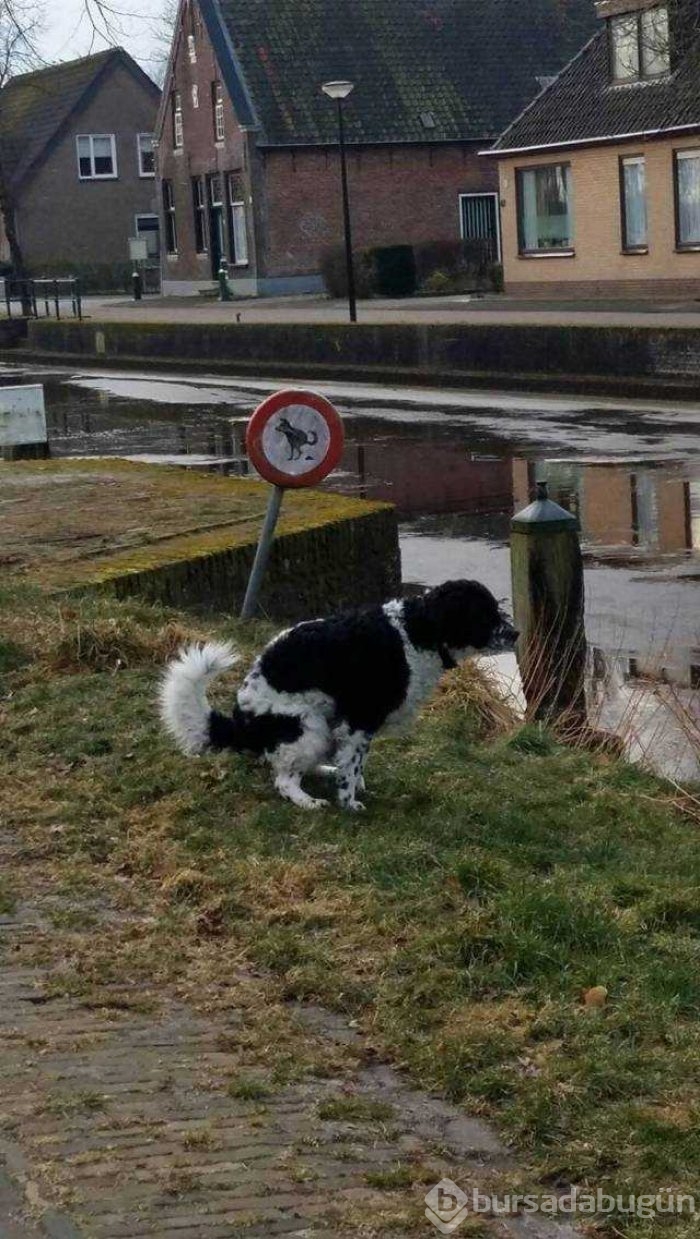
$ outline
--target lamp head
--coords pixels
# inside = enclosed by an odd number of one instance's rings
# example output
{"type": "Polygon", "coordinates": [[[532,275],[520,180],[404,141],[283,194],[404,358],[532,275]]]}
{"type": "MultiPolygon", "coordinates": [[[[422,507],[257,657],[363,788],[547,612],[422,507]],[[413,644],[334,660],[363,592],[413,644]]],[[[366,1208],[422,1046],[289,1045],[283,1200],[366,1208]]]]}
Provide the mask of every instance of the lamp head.
{"type": "Polygon", "coordinates": [[[321,88],[324,94],[328,97],[334,100],[344,100],[351,94],[354,89],[354,83],[347,81],[332,81],[323,84],[321,88]]]}

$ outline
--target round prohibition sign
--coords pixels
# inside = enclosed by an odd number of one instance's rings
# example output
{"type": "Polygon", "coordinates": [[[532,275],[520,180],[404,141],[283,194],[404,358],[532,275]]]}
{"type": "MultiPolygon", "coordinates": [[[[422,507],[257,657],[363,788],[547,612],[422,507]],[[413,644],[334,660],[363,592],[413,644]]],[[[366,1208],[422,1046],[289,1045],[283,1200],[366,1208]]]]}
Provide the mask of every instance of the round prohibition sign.
{"type": "Polygon", "coordinates": [[[246,434],[246,446],[251,463],[262,478],[277,487],[292,488],[310,487],[318,484],[335,469],[341,458],[344,445],[344,432],[341,417],[331,402],[317,393],[298,390],[288,390],[276,393],[265,400],[251,417],[246,434]]]}

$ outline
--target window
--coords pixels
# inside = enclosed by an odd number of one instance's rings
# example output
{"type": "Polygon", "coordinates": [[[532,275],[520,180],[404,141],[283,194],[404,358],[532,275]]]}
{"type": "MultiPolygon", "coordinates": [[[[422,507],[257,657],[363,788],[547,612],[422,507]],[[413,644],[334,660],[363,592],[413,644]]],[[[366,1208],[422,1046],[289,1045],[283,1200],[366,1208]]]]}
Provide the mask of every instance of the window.
{"type": "Polygon", "coordinates": [[[136,230],[136,236],[146,241],[148,259],[158,260],[160,253],[160,228],[158,216],[153,214],[144,214],[135,216],[136,230]]]}
{"type": "Polygon", "coordinates": [[[189,27],[189,31],[187,35],[187,47],[189,60],[191,64],[197,64],[196,38],[197,28],[196,12],[194,2],[190,2],[187,7],[185,18],[189,27]]]}
{"type": "Polygon", "coordinates": [[[201,255],[207,252],[206,211],[206,202],[204,186],[201,176],[192,179],[193,206],[196,252],[201,255]]]}
{"type": "Polygon", "coordinates": [[[622,247],[625,252],[633,252],[646,251],[648,244],[648,228],[645,157],[641,156],[620,158],[622,241],[622,247]]]}
{"type": "Polygon", "coordinates": [[[646,9],[640,12],[625,14],[610,21],[611,57],[611,73],[614,81],[621,82],[658,77],[670,71],[670,44],[668,10],[665,5],[646,9]]]}
{"type": "Polygon", "coordinates": [[[573,249],[573,202],[571,169],[569,164],[554,164],[537,168],[519,169],[517,173],[519,248],[521,253],[556,252],[566,251],[571,253],[573,249]]]}
{"type": "Polygon", "coordinates": [[[199,93],[197,84],[193,84],[191,89],[192,101],[192,105],[194,109],[199,109],[199,93]]]}
{"type": "Polygon", "coordinates": [[[678,151],[675,155],[675,185],[677,232],[677,247],[699,249],[700,245],[700,149],[685,151],[678,151]]]}
{"type": "Polygon", "coordinates": [[[183,126],[182,100],[180,92],[174,92],[172,96],[173,143],[174,149],[178,149],[182,148],[184,143],[183,126]]]}
{"type": "Polygon", "coordinates": [[[209,193],[211,206],[220,208],[223,204],[223,186],[221,174],[213,174],[208,178],[209,182],[209,193]]]}
{"type": "Polygon", "coordinates": [[[138,134],[137,141],[139,172],[140,177],[155,177],[155,164],[154,141],[153,134],[138,134]]]}
{"type": "Polygon", "coordinates": [[[664,75],[670,71],[670,42],[668,9],[664,6],[649,9],[642,12],[640,17],[642,74],[646,78],[664,75]]]}
{"type": "Polygon", "coordinates": [[[116,143],[114,135],[91,135],[77,136],[77,149],[79,176],[80,180],[93,179],[113,179],[117,177],[116,143]]]}
{"type": "Polygon", "coordinates": [[[212,99],[214,130],[216,141],[223,141],[225,136],[224,125],[224,106],[223,89],[220,82],[214,82],[212,85],[212,99]]]}
{"type": "Polygon", "coordinates": [[[173,186],[171,181],[163,181],[163,205],[165,229],[166,249],[168,254],[177,254],[177,236],[175,202],[174,201],[173,186]]]}
{"type": "Polygon", "coordinates": [[[246,212],[244,196],[244,188],[242,178],[237,174],[230,174],[228,178],[229,224],[230,256],[232,264],[240,266],[248,265],[248,250],[246,212]]]}

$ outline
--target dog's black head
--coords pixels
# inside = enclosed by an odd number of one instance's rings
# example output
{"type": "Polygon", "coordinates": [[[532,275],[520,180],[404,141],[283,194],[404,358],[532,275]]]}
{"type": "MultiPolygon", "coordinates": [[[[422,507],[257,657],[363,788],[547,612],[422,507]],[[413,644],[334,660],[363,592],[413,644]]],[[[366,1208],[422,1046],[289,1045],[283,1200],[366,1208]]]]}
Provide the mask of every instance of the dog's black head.
{"type": "Polygon", "coordinates": [[[421,597],[404,602],[404,614],[407,633],[411,641],[419,648],[435,650],[443,654],[443,662],[447,652],[454,663],[472,653],[495,653],[513,649],[518,635],[510,621],[488,589],[478,582],[462,580],[448,582],[426,593],[421,597]]]}

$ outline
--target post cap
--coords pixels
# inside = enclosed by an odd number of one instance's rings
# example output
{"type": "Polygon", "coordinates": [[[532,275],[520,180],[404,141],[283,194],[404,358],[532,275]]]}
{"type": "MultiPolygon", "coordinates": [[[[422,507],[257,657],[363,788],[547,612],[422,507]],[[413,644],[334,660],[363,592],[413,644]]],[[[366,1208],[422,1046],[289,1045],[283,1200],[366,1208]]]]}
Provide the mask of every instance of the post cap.
{"type": "Polygon", "coordinates": [[[548,483],[543,480],[537,482],[537,495],[536,500],[522,511],[514,516],[512,522],[513,529],[525,532],[535,532],[538,527],[545,526],[547,530],[552,532],[559,530],[579,531],[580,527],[579,519],[548,498],[548,483]]]}

